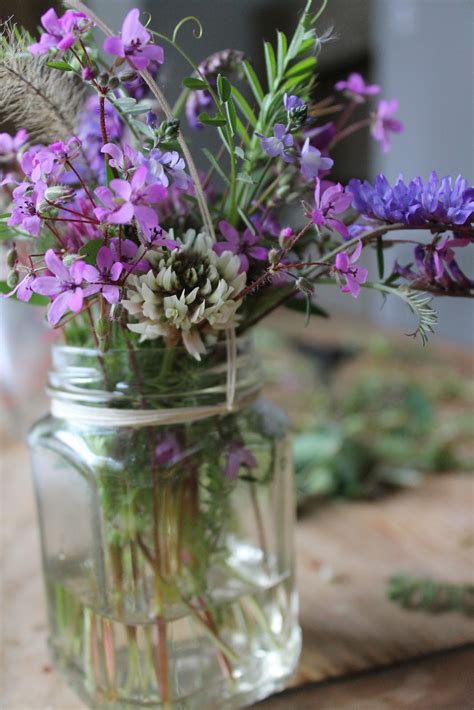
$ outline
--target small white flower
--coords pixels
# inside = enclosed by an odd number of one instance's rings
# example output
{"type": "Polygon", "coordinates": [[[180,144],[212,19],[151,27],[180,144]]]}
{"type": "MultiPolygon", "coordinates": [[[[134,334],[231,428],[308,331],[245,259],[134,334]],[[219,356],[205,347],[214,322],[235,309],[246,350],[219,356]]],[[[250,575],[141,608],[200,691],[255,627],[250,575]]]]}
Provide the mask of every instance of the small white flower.
{"type": "Polygon", "coordinates": [[[141,340],[163,337],[176,341],[180,336],[188,351],[198,360],[205,351],[202,335],[229,327],[235,320],[241,301],[234,298],[245,287],[246,273],[240,273],[240,258],[228,251],[218,255],[213,251],[213,242],[206,234],[188,230],[180,242],[182,248],[166,253],[149,252],[150,270],[146,275],[129,277],[126,299],[122,304],[138,322],[129,324],[129,329],[141,335],[141,340]]]}

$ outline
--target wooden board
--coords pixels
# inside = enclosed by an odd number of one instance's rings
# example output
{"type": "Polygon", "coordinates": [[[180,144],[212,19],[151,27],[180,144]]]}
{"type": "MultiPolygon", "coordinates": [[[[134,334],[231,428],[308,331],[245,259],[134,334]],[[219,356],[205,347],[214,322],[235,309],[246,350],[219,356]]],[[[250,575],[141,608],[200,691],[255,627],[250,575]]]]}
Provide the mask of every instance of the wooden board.
{"type": "MultiPolygon", "coordinates": [[[[304,646],[300,668],[294,682],[299,685],[343,676],[349,673],[378,667],[441,649],[454,647],[474,640],[474,622],[458,614],[431,616],[401,610],[385,599],[385,583],[390,574],[401,571],[430,575],[454,581],[467,581],[474,569],[474,490],[472,476],[456,474],[431,479],[422,489],[394,495],[376,505],[369,503],[334,503],[319,509],[299,523],[296,537],[304,646]]],[[[2,687],[0,692],[2,710],[81,710],[82,704],[50,667],[46,646],[46,625],[37,536],[28,460],[24,448],[4,447],[2,474],[3,589],[2,612],[2,687]]],[[[306,707],[293,703],[277,707],[306,707]]]]}

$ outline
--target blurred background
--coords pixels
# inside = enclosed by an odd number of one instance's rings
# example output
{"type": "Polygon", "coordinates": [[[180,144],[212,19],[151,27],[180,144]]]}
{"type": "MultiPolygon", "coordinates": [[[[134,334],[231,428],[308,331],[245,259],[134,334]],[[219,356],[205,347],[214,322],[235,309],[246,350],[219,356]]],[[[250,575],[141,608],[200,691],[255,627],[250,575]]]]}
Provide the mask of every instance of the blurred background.
{"type": "MultiPolygon", "coordinates": [[[[406,132],[394,138],[391,152],[383,155],[366,132],[341,143],[336,157],[334,178],[346,182],[350,177],[371,178],[383,171],[391,181],[401,172],[408,178],[419,174],[426,178],[434,167],[442,174],[462,175],[472,180],[474,173],[473,31],[474,25],[474,0],[331,0],[319,23],[321,35],[333,28],[332,38],[322,49],[319,68],[318,98],[323,97],[339,79],[356,70],[381,86],[383,98],[399,98],[399,118],[405,122],[406,132]]],[[[262,39],[272,40],[276,28],[290,33],[305,0],[162,0],[90,0],[90,5],[116,30],[130,7],[137,6],[153,14],[153,22],[163,33],[170,33],[179,19],[192,13],[199,17],[205,29],[202,39],[194,40],[190,27],[183,28],[181,38],[186,51],[199,60],[219,49],[229,47],[243,49],[258,69],[263,70],[262,39]]],[[[38,315],[22,304],[0,302],[1,332],[1,388],[6,402],[42,386],[42,378],[37,376],[39,334],[43,328],[38,315]],[[18,357],[26,358],[35,356],[34,363],[20,370],[31,373],[31,377],[16,381],[18,357]],[[35,348],[24,348],[24,342],[30,338],[35,348]]],[[[339,313],[406,333],[411,327],[410,316],[402,304],[389,301],[383,305],[381,298],[366,292],[357,300],[341,297],[337,289],[326,289],[321,295],[322,304],[339,313]]],[[[465,299],[439,300],[436,305],[440,318],[436,339],[468,346],[474,341],[474,307],[465,299]]],[[[55,3],[50,0],[3,0],[0,12],[1,21],[11,17],[34,32],[44,11],[55,3]]],[[[160,74],[160,82],[172,101],[181,87],[178,78],[189,73],[183,62],[168,49],[166,62],[160,74]]],[[[46,363],[51,334],[44,334],[41,362],[46,363]]],[[[198,147],[212,138],[212,131],[204,131],[198,138],[198,147]]],[[[473,266],[466,255],[463,265],[469,274],[473,266]]]]}

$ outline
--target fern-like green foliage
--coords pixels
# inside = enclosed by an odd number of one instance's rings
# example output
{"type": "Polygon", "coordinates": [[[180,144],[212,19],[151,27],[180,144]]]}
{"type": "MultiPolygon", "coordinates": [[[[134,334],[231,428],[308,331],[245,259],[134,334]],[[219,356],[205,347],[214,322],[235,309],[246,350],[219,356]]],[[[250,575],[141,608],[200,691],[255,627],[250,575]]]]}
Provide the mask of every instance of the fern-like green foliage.
{"type": "Polygon", "coordinates": [[[374,283],[369,286],[385,295],[390,294],[396,296],[405,302],[417,319],[417,325],[414,331],[408,334],[413,337],[419,336],[424,346],[427,342],[430,334],[434,332],[434,328],[437,323],[438,317],[436,312],[431,305],[433,299],[430,295],[424,292],[414,290],[407,287],[392,287],[384,283],[374,283]]]}
{"type": "Polygon", "coordinates": [[[390,578],[387,589],[388,598],[406,609],[436,613],[452,611],[457,611],[469,616],[474,615],[474,584],[456,584],[439,581],[427,578],[422,579],[400,574],[390,578]]]}

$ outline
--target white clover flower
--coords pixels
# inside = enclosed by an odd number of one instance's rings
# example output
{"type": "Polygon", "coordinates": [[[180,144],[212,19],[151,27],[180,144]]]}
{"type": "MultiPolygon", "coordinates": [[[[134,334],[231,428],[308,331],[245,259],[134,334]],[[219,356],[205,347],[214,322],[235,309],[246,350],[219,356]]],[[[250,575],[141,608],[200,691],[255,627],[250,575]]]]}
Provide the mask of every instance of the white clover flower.
{"type": "Polygon", "coordinates": [[[195,230],[188,230],[180,241],[180,249],[164,253],[150,252],[147,257],[152,268],[143,276],[132,275],[128,280],[127,299],[122,304],[138,322],[129,324],[129,329],[141,335],[141,341],[163,337],[176,341],[180,336],[188,351],[197,359],[206,351],[202,334],[227,328],[232,325],[241,302],[234,299],[246,285],[246,273],[240,273],[240,258],[228,250],[219,255],[214,252],[212,239],[204,233],[196,234],[195,230]]]}

